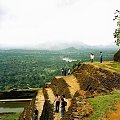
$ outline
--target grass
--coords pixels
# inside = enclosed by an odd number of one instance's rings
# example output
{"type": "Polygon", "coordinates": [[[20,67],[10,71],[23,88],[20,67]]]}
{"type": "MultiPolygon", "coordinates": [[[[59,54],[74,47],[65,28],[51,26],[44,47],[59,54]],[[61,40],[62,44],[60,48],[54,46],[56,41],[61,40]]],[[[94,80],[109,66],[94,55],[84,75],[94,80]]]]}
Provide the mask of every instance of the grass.
{"type": "Polygon", "coordinates": [[[105,62],[101,63],[95,62],[94,65],[95,65],[102,68],[108,69],[115,72],[120,72],[120,63],[118,62],[105,62]]]}
{"type": "Polygon", "coordinates": [[[93,111],[93,115],[88,119],[91,120],[108,120],[103,117],[109,110],[115,110],[113,109],[114,107],[115,102],[120,101],[120,93],[114,93],[110,95],[98,96],[94,98],[89,98],[88,100],[90,103],[92,107],[94,112],[93,111]]]}
{"type": "Polygon", "coordinates": [[[114,61],[112,64],[108,64],[112,67],[112,69],[118,72],[120,72],[120,63],[114,63],[114,61]]]}
{"type": "Polygon", "coordinates": [[[0,115],[1,120],[19,120],[19,117],[21,113],[13,113],[11,114],[4,114],[0,115]]]}

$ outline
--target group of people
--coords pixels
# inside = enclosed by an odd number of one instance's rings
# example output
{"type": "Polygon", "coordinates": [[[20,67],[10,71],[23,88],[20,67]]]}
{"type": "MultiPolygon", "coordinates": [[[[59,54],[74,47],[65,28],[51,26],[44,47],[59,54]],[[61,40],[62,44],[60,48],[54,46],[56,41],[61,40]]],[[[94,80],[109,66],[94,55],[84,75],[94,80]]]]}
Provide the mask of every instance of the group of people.
{"type": "MultiPolygon", "coordinates": [[[[55,112],[59,113],[59,109],[60,111],[60,118],[62,118],[66,110],[65,107],[66,105],[67,107],[67,103],[65,99],[65,95],[59,96],[61,95],[56,94],[55,101],[54,99],[53,106],[55,102],[55,112]]],[[[38,112],[37,108],[35,108],[33,118],[33,120],[38,120],[38,112]]]]}
{"type": "Polygon", "coordinates": [[[71,70],[69,68],[67,72],[66,69],[62,68],[61,73],[62,76],[70,75],[71,74],[71,70]]]}
{"type": "MultiPolygon", "coordinates": [[[[90,60],[92,64],[94,61],[94,54],[92,52],[90,55],[90,60]]],[[[103,56],[101,51],[100,53],[100,62],[101,64],[103,60],[103,56]]]]}
{"type": "Polygon", "coordinates": [[[62,118],[65,112],[66,111],[65,106],[67,106],[67,103],[65,99],[65,95],[59,96],[61,95],[56,94],[55,101],[54,99],[53,105],[55,102],[55,112],[57,112],[58,114],[60,108],[60,118],[62,118]]]}

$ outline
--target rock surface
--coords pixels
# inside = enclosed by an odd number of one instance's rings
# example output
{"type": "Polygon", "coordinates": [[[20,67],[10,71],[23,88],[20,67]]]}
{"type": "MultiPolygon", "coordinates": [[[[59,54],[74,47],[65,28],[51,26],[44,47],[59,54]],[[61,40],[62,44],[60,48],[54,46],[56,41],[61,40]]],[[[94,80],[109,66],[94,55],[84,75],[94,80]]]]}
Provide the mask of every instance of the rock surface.
{"type": "Polygon", "coordinates": [[[113,59],[114,59],[115,62],[120,62],[120,49],[119,49],[116,54],[115,54],[113,59]]]}

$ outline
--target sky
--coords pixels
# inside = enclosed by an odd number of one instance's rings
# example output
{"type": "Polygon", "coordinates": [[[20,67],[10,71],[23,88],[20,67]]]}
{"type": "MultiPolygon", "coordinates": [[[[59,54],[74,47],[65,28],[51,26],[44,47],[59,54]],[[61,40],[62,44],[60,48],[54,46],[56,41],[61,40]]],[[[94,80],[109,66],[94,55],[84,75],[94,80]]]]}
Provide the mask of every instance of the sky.
{"type": "Polygon", "coordinates": [[[89,45],[105,45],[110,44],[114,42],[113,33],[116,26],[116,22],[114,20],[113,22],[114,14],[114,13],[116,9],[120,10],[120,0],[0,0],[0,47],[30,47],[39,45],[43,45],[44,43],[49,45],[55,43],[55,44],[60,43],[77,43],[82,42],[89,45]]]}

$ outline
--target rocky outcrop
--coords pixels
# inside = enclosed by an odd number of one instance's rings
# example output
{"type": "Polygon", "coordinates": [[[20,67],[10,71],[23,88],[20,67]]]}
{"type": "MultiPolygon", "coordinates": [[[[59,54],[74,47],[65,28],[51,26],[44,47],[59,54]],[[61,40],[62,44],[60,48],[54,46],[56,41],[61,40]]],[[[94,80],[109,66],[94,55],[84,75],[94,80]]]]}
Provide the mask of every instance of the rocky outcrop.
{"type": "Polygon", "coordinates": [[[114,58],[113,58],[115,62],[120,62],[120,48],[117,52],[116,54],[115,52],[114,58]]]}
{"type": "Polygon", "coordinates": [[[74,97],[71,102],[71,105],[66,113],[62,119],[63,120],[84,120],[90,116],[92,114],[93,110],[91,107],[91,105],[86,101],[88,100],[81,98],[80,96],[78,97],[74,97]]]}
{"type": "Polygon", "coordinates": [[[93,96],[98,95],[104,93],[108,93],[114,89],[120,89],[120,73],[114,72],[96,67],[93,65],[87,64],[83,64],[79,67],[73,73],[73,74],[77,79],[79,83],[80,87],[81,90],[77,91],[76,92],[73,99],[71,100],[71,104],[68,110],[62,119],[63,120],[84,120],[92,115],[93,111],[92,107],[91,106],[87,100],[87,98],[91,97],[95,97],[93,96]]]}
{"type": "Polygon", "coordinates": [[[108,92],[113,90],[114,88],[119,89],[120,89],[120,73],[114,72],[109,71],[101,68],[96,67],[93,65],[87,64],[83,64],[73,73],[76,77],[79,83],[81,89],[86,91],[90,91],[94,93],[95,91],[99,93],[104,92],[108,92]]]}

